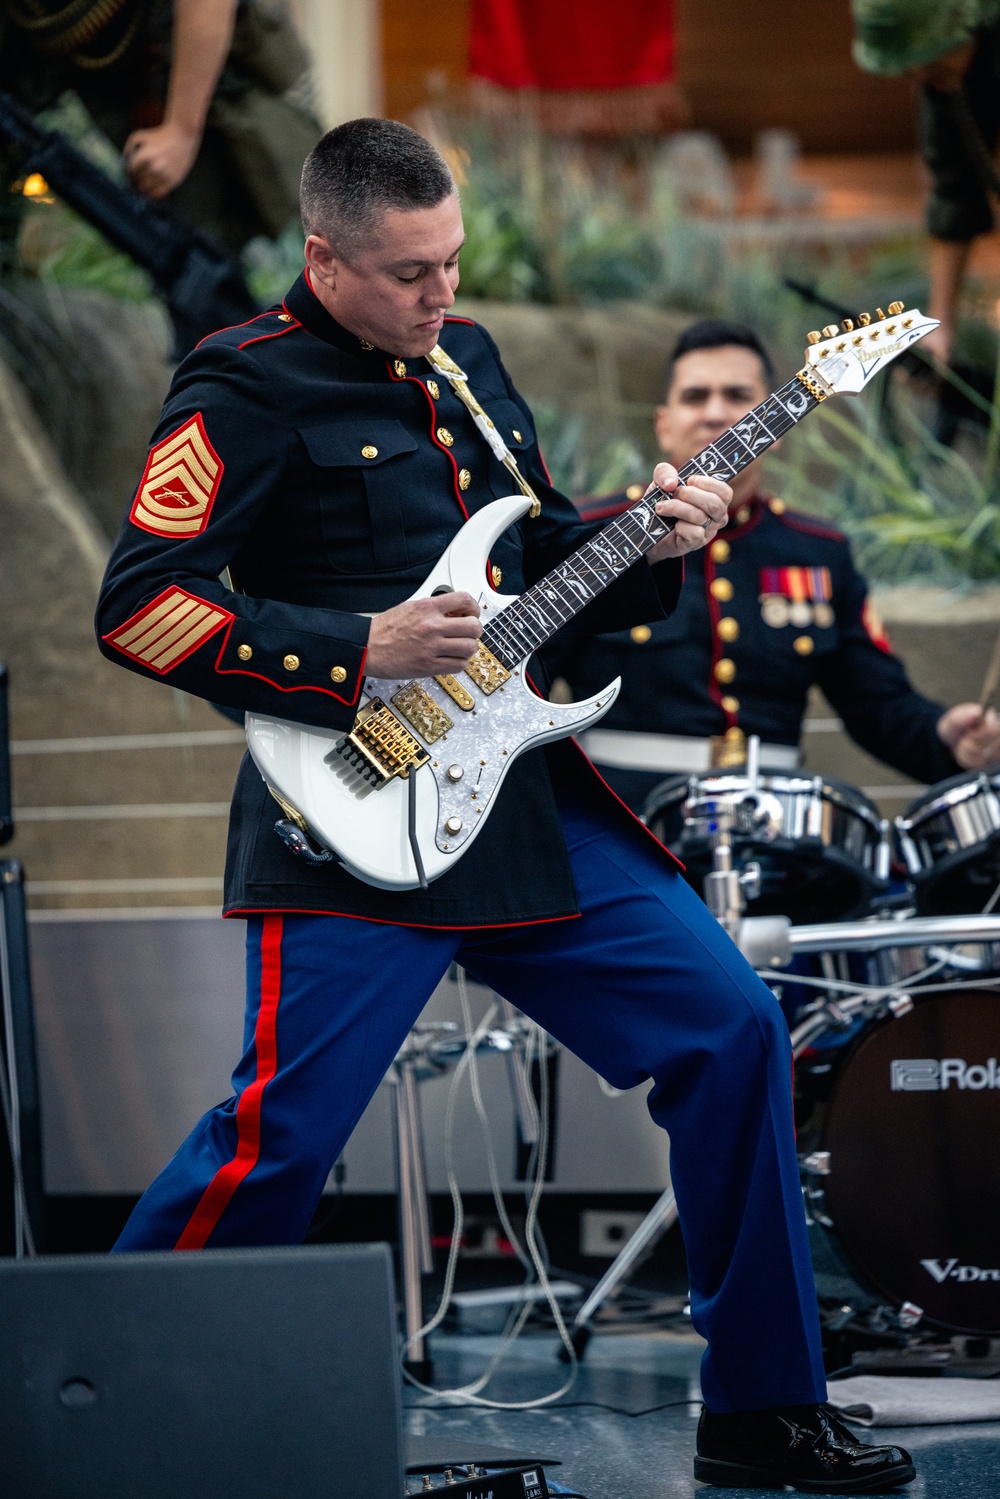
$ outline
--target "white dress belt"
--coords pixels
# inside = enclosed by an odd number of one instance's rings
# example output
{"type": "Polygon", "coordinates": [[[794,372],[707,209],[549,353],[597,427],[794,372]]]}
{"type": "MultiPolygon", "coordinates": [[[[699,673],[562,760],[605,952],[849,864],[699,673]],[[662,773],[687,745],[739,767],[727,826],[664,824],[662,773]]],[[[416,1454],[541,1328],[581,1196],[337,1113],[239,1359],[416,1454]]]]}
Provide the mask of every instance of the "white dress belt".
{"type": "MultiPolygon", "coordinates": [[[[614,768],[669,773],[673,772],[704,773],[711,769],[711,745],[709,739],[642,732],[591,728],[579,736],[579,742],[589,757],[599,764],[614,768]]],[[[762,744],[760,748],[760,764],[762,769],[791,770],[798,768],[801,757],[797,746],[762,744]]]]}

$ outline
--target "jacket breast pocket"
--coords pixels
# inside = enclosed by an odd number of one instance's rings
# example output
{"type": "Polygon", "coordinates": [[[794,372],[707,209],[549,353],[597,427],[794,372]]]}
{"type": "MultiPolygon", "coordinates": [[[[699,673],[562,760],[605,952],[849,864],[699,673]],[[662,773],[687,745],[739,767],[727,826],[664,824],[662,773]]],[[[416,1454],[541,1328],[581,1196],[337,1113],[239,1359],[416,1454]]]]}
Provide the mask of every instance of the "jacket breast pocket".
{"type": "Polygon", "coordinates": [[[332,566],[339,571],[396,572],[436,559],[446,544],[441,502],[428,481],[416,438],[398,420],[331,423],[299,430],[311,466],[319,500],[322,530],[332,566]]]}
{"type": "MultiPolygon", "coordinates": [[[[534,449],[536,438],[532,424],[517,404],[508,398],[492,397],[487,394],[482,396],[482,405],[501,438],[513,455],[523,474],[526,468],[529,451],[534,449]]],[[[493,463],[490,470],[492,491],[496,497],[504,497],[517,491],[517,485],[508,471],[497,463],[493,463]]]]}

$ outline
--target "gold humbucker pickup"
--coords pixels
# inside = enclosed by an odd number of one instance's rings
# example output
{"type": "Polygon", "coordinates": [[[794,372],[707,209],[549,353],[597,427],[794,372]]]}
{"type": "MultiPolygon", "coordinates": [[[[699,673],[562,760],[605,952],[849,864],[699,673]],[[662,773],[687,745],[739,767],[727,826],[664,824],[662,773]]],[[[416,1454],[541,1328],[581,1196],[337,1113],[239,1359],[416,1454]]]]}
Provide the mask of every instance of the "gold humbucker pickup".
{"type": "Polygon", "coordinates": [[[393,705],[427,744],[435,744],[453,725],[453,721],[418,682],[413,681],[397,691],[390,700],[393,705]]]}
{"type": "Polygon", "coordinates": [[[449,674],[437,675],[434,679],[462,710],[469,711],[475,707],[475,699],[458,681],[456,677],[449,674]]]}
{"type": "Polygon", "coordinates": [[[359,712],[352,730],[344,740],[341,753],[359,772],[376,785],[382,785],[397,776],[407,777],[411,768],[418,768],[431,758],[387,705],[377,697],[371,699],[359,712]]]}
{"type": "Polygon", "coordinates": [[[466,665],[465,672],[476,684],[485,695],[489,695],[510,679],[510,673],[499,661],[487,647],[481,644],[466,665]]]}

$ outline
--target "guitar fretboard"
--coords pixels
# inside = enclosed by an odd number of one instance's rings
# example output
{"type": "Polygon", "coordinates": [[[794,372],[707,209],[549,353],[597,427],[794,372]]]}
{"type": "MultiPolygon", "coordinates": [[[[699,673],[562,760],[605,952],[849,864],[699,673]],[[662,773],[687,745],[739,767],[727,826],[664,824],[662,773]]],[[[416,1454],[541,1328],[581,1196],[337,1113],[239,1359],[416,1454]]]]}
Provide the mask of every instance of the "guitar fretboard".
{"type": "MultiPolygon", "coordinates": [[[[654,505],[666,495],[655,486],[636,505],[621,514],[492,619],[484,628],[482,641],[508,670],[531,654],[673,529],[673,521],[656,516],[654,505]]],[[[678,471],[682,482],[700,474],[728,481],[769,448],[819,402],[796,377],[770,396],[678,471]]]]}

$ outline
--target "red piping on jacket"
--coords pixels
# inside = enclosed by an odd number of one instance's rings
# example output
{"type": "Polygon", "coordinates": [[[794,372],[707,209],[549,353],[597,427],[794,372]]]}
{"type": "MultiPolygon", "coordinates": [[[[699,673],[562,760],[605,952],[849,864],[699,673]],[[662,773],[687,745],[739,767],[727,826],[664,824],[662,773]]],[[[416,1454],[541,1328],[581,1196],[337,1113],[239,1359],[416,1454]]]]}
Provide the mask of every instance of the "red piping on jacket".
{"type": "Polygon", "coordinates": [[[238,328],[250,326],[257,321],[269,316],[274,316],[273,311],[269,310],[256,315],[242,323],[234,325],[227,325],[221,328],[217,329],[206,335],[194,346],[199,349],[203,343],[223,332],[228,331],[233,331],[238,328]]]}
{"type": "Polygon", "coordinates": [[[265,1089],[277,1072],[277,1015],[281,992],[281,948],[283,916],[271,913],[264,918],[261,945],[261,994],[254,1039],[256,1070],[254,1081],[244,1088],[236,1108],[237,1146],[233,1158],[220,1167],[210,1181],[175,1246],[177,1251],[203,1249],[236,1191],[257,1164],[260,1155],[262,1102],[265,1089]]]}
{"type": "MultiPolygon", "coordinates": [[[[544,924],[581,918],[579,912],[564,915],[538,918],[528,918],[518,921],[472,925],[465,923],[453,925],[408,922],[329,910],[316,910],[305,908],[281,908],[279,914],[289,914],[319,916],[333,916],[379,924],[404,927],[413,929],[469,931],[503,929],[544,924]]],[[[274,914],[274,908],[242,907],[222,913],[225,919],[239,919],[254,915],[274,914]]]]}
{"type": "Polygon", "coordinates": [[[287,693],[313,691],[332,697],[348,706],[352,706],[357,702],[364,679],[364,666],[368,651],[366,645],[359,667],[355,689],[349,698],[330,689],[313,685],[291,686],[284,686],[255,671],[250,671],[243,668],[223,668],[220,663],[227,646],[234,623],[234,619],[228,627],[216,660],[215,670],[218,675],[236,674],[247,675],[263,682],[278,691],[287,693]]]}
{"type": "Polygon", "coordinates": [[[273,339],[303,327],[296,319],[293,322],[273,332],[257,336],[245,341],[238,346],[238,350],[242,350],[257,342],[273,339]]]}
{"type": "Polygon", "coordinates": [[[436,447],[449,458],[453,471],[453,484],[456,498],[465,520],[469,520],[469,514],[464,502],[459,484],[459,472],[457,462],[447,446],[440,442],[436,435],[437,411],[433,399],[423,382],[415,376],[397,376],[391,362],[387,361],[387,369],[392,383],[412,383],[421,390],[431,409],[431,438],[436,447]]]}

